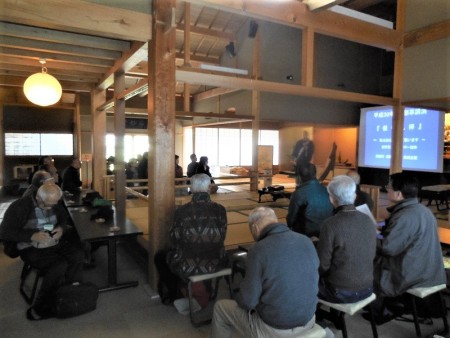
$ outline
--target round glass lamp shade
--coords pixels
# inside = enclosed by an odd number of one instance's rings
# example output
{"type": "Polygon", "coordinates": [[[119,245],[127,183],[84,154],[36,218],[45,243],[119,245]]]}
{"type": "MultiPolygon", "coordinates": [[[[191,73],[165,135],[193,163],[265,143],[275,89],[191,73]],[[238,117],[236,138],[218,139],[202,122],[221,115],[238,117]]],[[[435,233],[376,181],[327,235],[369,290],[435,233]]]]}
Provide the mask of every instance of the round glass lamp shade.
{"type": "Polygon", "coordinates": [[[60,84],[56,78],[46,73],[43,72],[34,74],[27,78],[24,84],[23,90],[25,95],[28,100],[37,105],[43,106],[47,106],[52,105],[56,103],[60,100],[62,93],[62,88],[60,84]]]}

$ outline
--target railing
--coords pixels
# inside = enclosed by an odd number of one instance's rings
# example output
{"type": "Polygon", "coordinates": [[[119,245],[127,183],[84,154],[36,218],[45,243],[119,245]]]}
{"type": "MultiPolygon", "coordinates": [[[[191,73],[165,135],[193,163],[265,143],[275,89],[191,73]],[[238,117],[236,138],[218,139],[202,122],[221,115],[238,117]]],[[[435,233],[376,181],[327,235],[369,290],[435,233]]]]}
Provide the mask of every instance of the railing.
{"type": "MultiPolygon", "coordinates": [[[[238,185],[253,184],[252,179],[256,178],[257,179],[269,179],[271,182],[272,175],[258,174],[260,175],[236,176],[229,176],[231,175],[223,176],[216,176],[211,178],[215,181],[215,185],[219,186],[229,186],[238,185]],[[234,180],[234,182],[221,182],[224,181],[231,181],[234,180]]],[[[129,179],[125,181],[127,182],[126,190],[127,192],[140,198],[147,197],[140,192],[145,190],[149,190],[148,181],[147,179],[129,179]],[[139,185],[133,185],[137,183],[139,185]],[[140,185],[144,183],[145,185],[140,185]]],[[[108,175],[104,177],[104,190],[102,195],[107,199],[112,200],[114,199],[114,175],[108,175]]],[[[189,182],[191,178],[187,177],[181,178],[174,178],[175,184],[174,188],[177,190],[180,189],[188,189],[190,186],[189,182]],[[185,184],[176,184],[180,182],[185,184]]]]}

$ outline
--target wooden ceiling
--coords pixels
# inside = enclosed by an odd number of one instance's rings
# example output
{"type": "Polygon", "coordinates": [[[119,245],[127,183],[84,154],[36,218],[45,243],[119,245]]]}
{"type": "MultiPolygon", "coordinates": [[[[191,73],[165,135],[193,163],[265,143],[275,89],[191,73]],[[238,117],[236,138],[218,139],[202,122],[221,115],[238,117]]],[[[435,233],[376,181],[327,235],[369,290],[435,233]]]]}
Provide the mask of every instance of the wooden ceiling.
{"type": "MultiPolygon", "coordinates": [[[[16,103],[26,102],[21,89],[26,78],[33,73],[40,71],[39,58],[46,58],[48,71],[60,81],[63,87],[63,103],[74,103],[75,93],[88,92],[98,87],[106,89],[112,82],[112,77],[117,67],[122,67],[126,73],[126,87],[132,87],[145,79],[148,71],[147,56],[147,42],[151,37],[151,15],[79,1],[55,0],[24,0],[20,1],[8,0],[0,0],[0,4],[3,8],[0,12],[0,101],[16,103]],[[127,67],[123,67],[123,61],[133,56],[127,67]]],[[[232,11],[227,11],[190,3],[190,51],[190,62],[218,65],[227,45],[236,39],[236,35],[241,28],[249,22],[250,18],[232,11]]],[[[396,0],[349,0],[340,5],[389,20],[395,18],[396,0]]],[[[177,1],[175,14],[177,65],[182,65],[185,51],[185,2],[177,1]]],[[[190,92],[194,94],[210,89],[205,86],[191,85],[190,92]]],[[[185,90],[182,82],[177,83],[176,92],[180,94],[185,90]]]]}

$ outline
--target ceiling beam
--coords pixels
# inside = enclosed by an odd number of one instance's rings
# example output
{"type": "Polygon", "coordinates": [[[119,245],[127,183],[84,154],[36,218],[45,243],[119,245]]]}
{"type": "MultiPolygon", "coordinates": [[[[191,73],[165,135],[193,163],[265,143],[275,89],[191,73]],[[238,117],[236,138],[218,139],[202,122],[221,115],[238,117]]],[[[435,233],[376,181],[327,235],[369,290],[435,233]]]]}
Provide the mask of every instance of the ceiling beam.
{"type": "Polygon", "coordinates": [[[126,52],[124,52],[122,57],[116,61],[113,67],[108,71],[104,77],[97,86],[97,89],[104,90],[113,84],[114,80],[114,72],[121,71],[127,73],[131,69],[144,60],[147,60],[148,55],[148,43],[134,42],[131,48],[126,52]]]}
{"type": "Polygon", "coordinates": [[[116,60],[121,56],[121,52],[81,46],[77,46],[65,43],[57,43],[44,41],[40,41],[8,36],[0,36],[0,46],[1,46],[25,50],[30,50],[49,53],[55,53],[67,55],[74,55],[80,57],[89,57],[110,60],[116,60]]]}
{"type": "MultiPolygon", "coordinates": [[[[93,82],[91,80],[96,79],[94,82],[97,82],[101,77],[101,72],[94,73],[90,72],[78,71],[75,72],[70,69],[60,69],[53,67],[51,69],[51,74],[59,79],[59,76],[74,77],[87,80],[89,82],[93,82]]],[[[27,73],[29,74],[38,72],[41,68],[41,64],[32,66],[27,65],[23,65],[22,63],[13,64],[9,63],[4,63],[0,61],[0,69],[13,75],[14,74],[27,73]]]]}
{"type": "Polygon", "coordinates": [[[299,1],[277,1],[263,0],[259,1],[247,0],[236,1],[234,0],[185,0],[187,2],[232,12],[250,17],[266,20],[299,28],[310,27],[317,33],[331,36],[379,48],[390,50],[397,50],[401,44],[402,40],[402,36],[400,32],[333,12],[328,10],[315,13],[308,10],[307,6],[299,1]]]}
{"type": "MultiPolygon", "coordinates": [[[[46,65],[50,74],[53,69],[59,69],[75,71],[97,73],[103,74],[107,71],[109,67],[96,65],[86,65],[74,63],[62,62],[55,60],[48,60],[46,65]]],[[[32,67],[35,67],[36,71],[40,71],[41,67],[38,61],[39,57],[27,57],[19,56],[1,55],[1,62],[4,63],[19,65],[24,65],[32,67]]]]}
{"type": "Polygon", "coordinates": [[[450,37],[450,19],[449,19],[415,30],[405,33],[404,38],[404,47],[406,48],[426,43],[432,42],[437,40],[446,38],[450,37]]]}
{"type": "Polygon", "coordinates": [[[309,10],[315,12],[319,11],[324,10],[333,6],[338,5],[348,0],[302,0],[302,2],[308,6],[309,10]]]}
{"type": "MultiPolygon", "coordinates": [[[[235,41],[236,39],[236,35],[232,33],[225,32],[194,26],[190,25],[190,32],[194,34],[208,36],[226,40],[229,41],[235,41]]],[[[184,32],[184,25],[178,22],[177,27],[176,26],[177,31],[184,32]]]]}
{"type": "MultiPolygon", "coordinates": [[[[72,91],[79,92],[91,92],[94,87],[92,84],[88,83],[77,82],[67,81],[59,81],[61,85],[64,92],[72,91]]],[[[0,86],[22,87],[27,77],[12,76],[6,75],[0,75],[0,86]]]]}
{"type": "Polygon", "coordinates": [[[113,66],[114,62],[113,60],[108,60],[89,57],[83,57],[74,55],[62,54],[58,52],[52,52],[44,50],[36,51],[38,50],[30,50],[14,48],[0,46],[0,54],[7,55],[13,55],[16,57],[22,56],[21,57],[35,58],[37,60],[44,58],[48,60],[57,60],[61,62],[75,63],[78,64],[90,65],[110,67],[113,66]]]}
{"type": "MultiPolygon", "coordinates": [[[[99,77],[87,76],[83,76],[77,73],[77,74],[71,73],[73,74],[60,74],[54,71],[50,74],[55,77],[60,81],[69,81],[84,82],[88,82],[92,84],[96,84],[99,79],[99,77]]],[[[16,76],[23,77],[27,77],[36,72],[31,71],[23,71],[7,69],[1,69],[0,67],[0,75],[16,76]]]]}
{"type": "Polygon", "coordinates": [[[152,22],[152,16],[149,14],[142,13],[121,8],[112,7],[79,0],[23,0],[19,1],[15,0],[2,0],[2,9],[0,12],[0,20],[41,27],[111,38],[134,41],[135,40],[145,42],[151,40],[152,22]]]}
{"type": "Polygon", "coordinates": [[[27,26],[4,22],[0,22],[0,35],[15,37],[20,37],[40,41],[44,41],[56,43],[62,43],[72,45],[81,46],[114,51],[125,51],[131,48],[131,42],[106,38],[89,35],[84,35],[75,33],[65,32],[49,29],[27,26]]]}
{"type": "MultiPolygon", "coordinates": [[[[218,65],[220,63],[220,59],[218,58],[209,57],[191,54],[190,56],[190,60],[193,61],[203,63],[207,63],[214,64],[218,65]]],[[[182,53],[179,52],[175,54],[177,59],[183,59],[184,61],[184,53],[182,53]]]]}
{"type": "Polygon", "coordinates": [[[244,90],[253,90],[291,95],[305,96],[325,99],[382,105],[394,105],[398,104],[398,99],[387,97],[336,90],[323,88],[309,87],[302,85],[295,85],[258,80],[242,78],[211,74],[206,74],[184,70],[176,70],[176,80],[193,84],[200,84],[218,87],[237,88],[244,90]]]}
{"type": "Polygon", "coordinates": [[[198,94],[194,94],[193,96],[193,100],[194,102],[198,102],[207,99],[235,92],[239,91],[241,89],[231,88],[213,88],[213,89],[202,92],[198,94]]]}
{"type": "Polygon", "coordinates": [[[208,113],[194,112],[190,112],[176,111],[176,116],[197,117],[217,118],[230,119],[238,119],[253,120],[255,116],[247,115],[226,114],[208,113]]]}

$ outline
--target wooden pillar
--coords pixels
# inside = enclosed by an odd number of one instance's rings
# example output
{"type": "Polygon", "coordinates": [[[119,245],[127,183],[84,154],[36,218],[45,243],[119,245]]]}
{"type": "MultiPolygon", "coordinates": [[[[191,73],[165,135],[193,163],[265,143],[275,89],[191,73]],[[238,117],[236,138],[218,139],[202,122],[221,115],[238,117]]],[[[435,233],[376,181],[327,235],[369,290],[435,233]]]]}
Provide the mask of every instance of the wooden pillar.
{"type": "MultiPolygon", "coordinates": [[[[258,179],[259,181],[258,172],[258,140],[260,125],[260,92],[253,89],[252,94],[252,114],[255,118],[252,122],[252,149],[253,147],[252,155],[253,153],[250,187],[251,191],[258,191],[258,179]]],[[[253,61],[252,76],[254,79],[258,79],[260,75],[260,48],[261,40],[259,31],[258,30],[254,39],[253,50],[253,61]]]]}
{"type": "Polygon", "coordinates": [[[185,2],[184,23],[184,66],[191,66],[190,61],[190,48],[191,46],[190,41],[190,37],[191,15],[191,4],[187,2],[185,2]]]}
{"type": "Polygon", "coordinates": [[[309,87],[313,87],[314,83],[314,30],[308,27],[303,30],[302,39],[302,45],[301,80],[301,84],[309,87]]]}
{"type": "Polygon", "coordinates": [[[115,186],[115,202],[116,220],[120,227],[125,221],[126,209],[125,211],[126,193],[125,189],[126,183],[124,153],[125,120],[125,98],[117,99],[118,95],[122,93],[125,89],[125,75],[123,71],[116,71],[114,74],[114,123],[115,145],[115,160],[114,164],[115,186]]]}
{"type": "Polygon", "coordinates": [[[148,167],[149,187],[149,235],[150,239],[148,251],[149,255],[149,283],[156,290],[158,276],[153,261],[155,253],[162,248],[167,248],[169,241],[169,230],[172,224],[175,201],[174,184],[175,171],[173,158],[175,147],[174,139],[175,135],[175,46],[176,29],[170,25],[175,14],[175,0],[155,0],[153,4],[153,19],[152,39],[149,44],[149,63],[148,124],[149,140],[150,146],[148,167]]]}
{"type": "Polygon", "coordinates": [[[92,134],[93,154],[92,165],[93,171],[92,175],[93,189],[99,192],[103,192],[103,179],[106,174],[106,151],[105,147],[106,125],[106,111],[98,111],[95,109],[105,102],[106,98],[106,92],[104,91],[95,90],[91,92],[91,104],[92,126],[92,134]]]}
{"type": "MultiPolygon", "coordinates": [[[[393,107],[393,120],[391,150],[391,160],[390,175],[402,171],[403,143],[404,108],[401,104],[401,100],[403,85],[403,43],[395,51],[394,77],[393,92],[393,97],[398,100],[399,103],[393,107]]],[[[404,24],[406,0],[398,0],[397,5],[397,11],[396,30],[401,32],[403,36],[404,28],[404,24]]]]}
{"type": "Polygon", "coordinates": [[[80,116],[80,94],[76,93],[78,94],[75,94],[75,106],[73,118],[74,128],[73,133],[74,131],[74,155],[78,156],[79,158],[81,155],[81,137],[80,116]]]}

